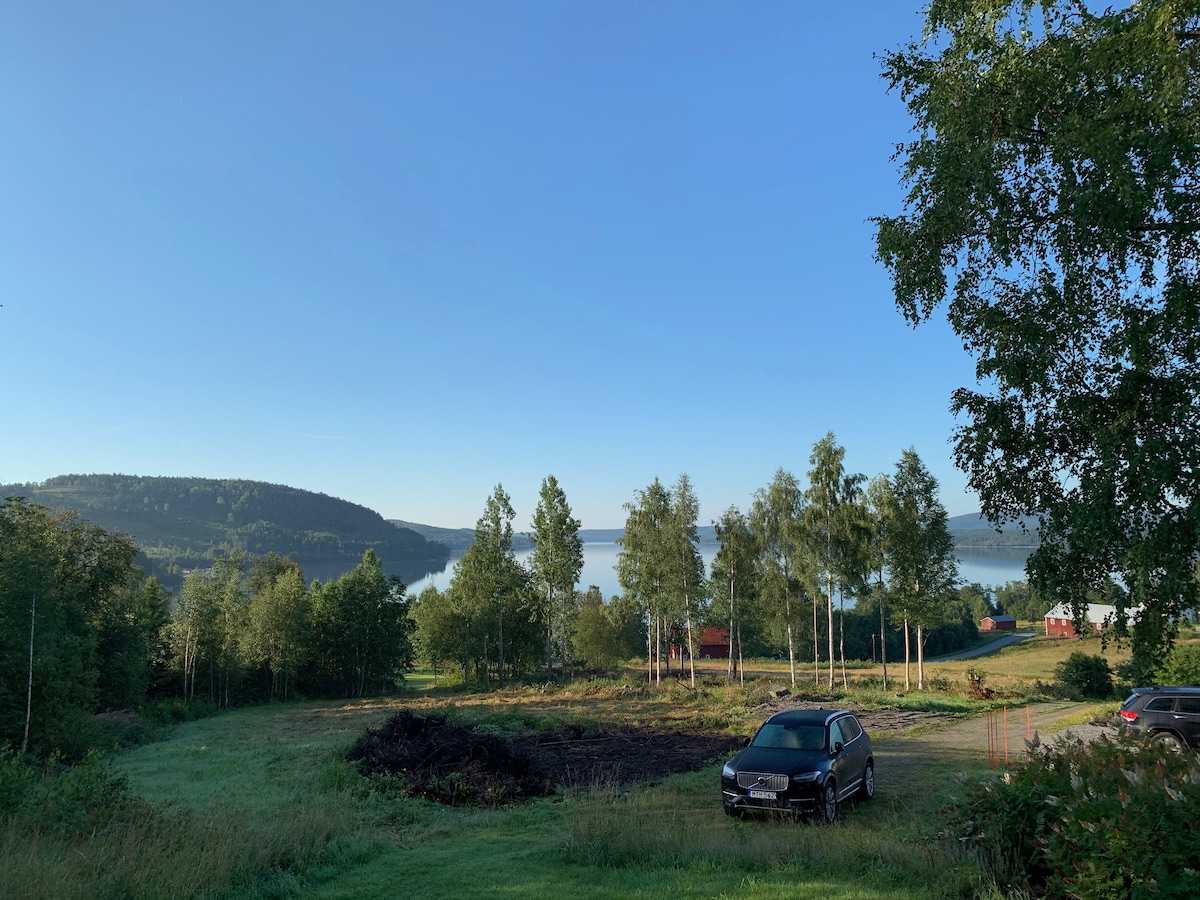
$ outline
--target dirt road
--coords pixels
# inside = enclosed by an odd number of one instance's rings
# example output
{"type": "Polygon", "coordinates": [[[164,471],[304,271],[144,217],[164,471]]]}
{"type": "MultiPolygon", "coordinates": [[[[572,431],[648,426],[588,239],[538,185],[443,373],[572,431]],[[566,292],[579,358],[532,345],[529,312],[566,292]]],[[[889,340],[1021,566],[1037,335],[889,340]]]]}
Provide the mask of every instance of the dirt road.
{"type": "MultiPolygon", "coordinates": [[[[989,743],[998,761],[1018,762],[1025,753],[1027,737],[1036,734],[1042,743],[1073,739],[1092,740],[1104,733],[1113,734],[1111,727],[1088,724],[1076,724],[1064,728],[1061,723],[1077,716],[1094,705],[1084,703],[1056,702],[1016,707],[994,714],[990,725],[987,716],[949,722],[930,721],[930,728],[892,739],[876,740],[874,750],[878,760],[877,779],[881,786],[898,783],[932,758],[960,764],[965,768],[976,767],[989,758],[989,743]]],[[[868,731],[874,711],[864,711],[861,716],[868,731]]]]}

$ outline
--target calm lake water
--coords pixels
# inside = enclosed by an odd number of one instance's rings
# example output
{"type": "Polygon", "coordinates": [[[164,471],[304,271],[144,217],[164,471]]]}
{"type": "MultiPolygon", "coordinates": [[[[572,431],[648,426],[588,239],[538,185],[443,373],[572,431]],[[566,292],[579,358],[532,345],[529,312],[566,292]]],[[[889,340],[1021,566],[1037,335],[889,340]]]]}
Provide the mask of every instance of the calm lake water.
{"type": "MultiPolygon", "coordinates": [[[[998,549],[994,550],[976,550],[970,553],[958,552],[960,580],[965,584],[975,582],[991,587],[1026,579],[1024,567],[1029,550],[998,549]]],[[[599,587],[605,599],[621,593],[615,568],[620,547],[614,543],[584,543],[584,563],[579,583],[581,591],[592,585],[599,587]]],[[[448,587],[456,560],[452,559],[443,571],[426,576],[410,584],[409,595],[414,596],[432,582],[440,589],[448,587]]],[[[699,548],[707,570],[718,548],[716,544],[700,544],[699,548]]],[[[517,560],[524,563],[531,551],[517,553],[517,560]]]]}

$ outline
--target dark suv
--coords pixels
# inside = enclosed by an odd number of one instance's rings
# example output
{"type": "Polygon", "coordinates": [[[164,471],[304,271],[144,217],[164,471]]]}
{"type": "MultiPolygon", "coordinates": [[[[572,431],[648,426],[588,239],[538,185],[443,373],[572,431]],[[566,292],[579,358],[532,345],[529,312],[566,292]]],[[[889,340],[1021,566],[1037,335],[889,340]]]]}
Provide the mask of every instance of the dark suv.
{"type": "Polygon", "coordinates": [[[1135,688],[1130,696],[1121,704],[1117,720],[1118,725],[1135,735],[1149,737],[1163,742],[1176,749],[1200,747],[1200,687],[1156,687],[1152,688],[1135,688]]]}
{"type": "Polygon", "coordinates": [[[746,813],[795,812],[816,812],[828,822],[836,820],[838,802],[854,795],[865,800],[874,795],[874,765],[870,739],[855,716],[846,710],[796,709],[776,713],[765,722],[743,750],[723,766],[721,781],[723,802],[726,813],[739,817],[746,813]]]}

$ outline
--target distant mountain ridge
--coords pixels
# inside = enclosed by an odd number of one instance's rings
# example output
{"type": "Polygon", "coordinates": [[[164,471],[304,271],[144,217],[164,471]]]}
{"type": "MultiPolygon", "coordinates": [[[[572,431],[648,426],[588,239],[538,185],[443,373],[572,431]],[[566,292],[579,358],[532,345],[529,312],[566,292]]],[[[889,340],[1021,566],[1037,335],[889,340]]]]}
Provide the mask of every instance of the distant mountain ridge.
{"type": "Polygon", "coordinates": [[[947,521],[947,526],[954,540],[956,548],[961,550],[976,549],[1036,549],[1041,543],[1035,514],[1022,517],[1028,530],[1024,532],[1016,522],[1006,524],[1001,531],[997,530],[996,525],[983,517],[982,513],[977,512],[951,517],[947,521]]]}
{"type": "Polygon", "coordinates": [[[410,582],[444,566],[450,555],[449,548],[407,529],[397,527],[369,508],[323,494],[257,480],[91,475],[63,475],[38,483],[0,485],[0,497],[18,496],[55,510],[72,509],[93,523],[131,535],[143,553],[142,566],[169,586],[177,586],[185,569],[206,567],[216,557],[238,548],[256,556],[272,552],[291,557],[303,567],[308,577],[331,578],[356,566],[368,548],[374,549],[388,571],[410,582]]]}
{"type": "MultiPolygon", "coordinates": [[[[473,528],[447,528],[427,525],[396,519],[386,520],[398,527],[412,530],[428,540],[439,542],[450,549],[452,556],[461,556],[473,542],[475,533],[473,528]]],[[[624,534],[622,529],[580,529],[579,534],[584,543],[611,543],[624,534]]],[[[513,549],[519,552],[533,548],[533,543],[524,533],[514,532],[513,539],[513,549]]],[[[706,542],[705,536],[701,533],[701,543],[706,542]]],[[[712,532],[711,526],[707,531],[712,532]]]]}

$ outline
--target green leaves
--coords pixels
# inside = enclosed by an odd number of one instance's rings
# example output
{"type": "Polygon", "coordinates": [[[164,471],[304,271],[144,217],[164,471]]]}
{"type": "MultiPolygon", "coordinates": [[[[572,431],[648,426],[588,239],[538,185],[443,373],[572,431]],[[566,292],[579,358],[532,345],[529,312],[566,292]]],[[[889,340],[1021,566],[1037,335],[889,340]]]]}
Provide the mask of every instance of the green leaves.
{"type": "Polygon", "coordinates": [[[1163,747],[1102,740],[1089,745],[1077,742],[1047,747],[1033,744],[1028,763],[998,780],[990,779],[972,790],[964,803],[946,811],[960,852],[981,862],[996,883],[1023,886],[1039,897],[1190,898],[1200,889],[1194,807],[1200,800],[1200,772],[1194,754],[1174,753],[1163,747]]]}
{"type": "Polygon", "coordinates": [[[1131,600],[1146,609],[1135,632],[1135,652],[1152,664],[1170,643],[1174,617],[1198,598],[1193,580],[1183,577],[1200,553],[1199,432],[1195,411],[1200,401],[1200,274],[1200,116],[1200,1],[1147,0],[1124,9],[1094,13],[1072,0],[947,0],[930,4],[924,41],[884,56],[885,76],[912,112],[917,135],[897,153],[908,193],[905,215],[877,218],[877,258],[891,270],[897,308],[915,324],[941,309],[976,360],[977,388],[956,390],[951,409],[967,421],[956,432],[956,460],[980,496],[985,516],[1001,523],[1038,510],[1044,542],[1030,564],[1038,587],[1065,596],[1081,593],[1113,571],[1142,587],[1131,600]]]}

